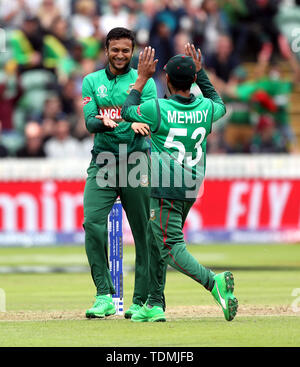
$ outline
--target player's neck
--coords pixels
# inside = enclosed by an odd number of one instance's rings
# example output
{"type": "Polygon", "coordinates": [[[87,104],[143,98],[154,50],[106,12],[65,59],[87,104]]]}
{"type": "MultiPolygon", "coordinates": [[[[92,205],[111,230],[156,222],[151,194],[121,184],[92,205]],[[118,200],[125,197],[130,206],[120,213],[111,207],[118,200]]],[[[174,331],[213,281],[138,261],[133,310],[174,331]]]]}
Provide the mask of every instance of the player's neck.
{"type": "Polygon", "coordinates": [[[185,91],[177,90],[174,89],[171,94],[175,95],[179,95],[183,97],[188,98],[190,97],[190,92],[189,90],[185,91]]]}
{"type": "Polygon", "coordinates": [[[179,95],[183,97],[188,98],[190,97],[190,90],[182,91],[183,90],[178,90],[174,88],[173,87],[173,86],[169,84],[168,86],[170,94],[173,95],[179,95]]]}

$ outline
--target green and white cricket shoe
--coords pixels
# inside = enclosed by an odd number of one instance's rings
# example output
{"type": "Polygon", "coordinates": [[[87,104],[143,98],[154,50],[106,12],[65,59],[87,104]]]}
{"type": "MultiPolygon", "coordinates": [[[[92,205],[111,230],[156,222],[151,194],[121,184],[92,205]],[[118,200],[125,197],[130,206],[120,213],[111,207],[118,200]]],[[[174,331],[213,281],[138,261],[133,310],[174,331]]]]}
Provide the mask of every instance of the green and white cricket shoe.
{"type": "Polygon", "coordinates": [[[114,315],[116,313],[116,309],[113,301],[111,296],[102,295],[98,295],[94,304],[91,308],[86,311],[86,317],[89,318],[103,318],[106,316],[114,315]]]}
{"type": "Polygon", "coordinates": [[[136,322],[165,322],[166,318],[164,312],[162,308],[158,306],[152,306],[151,308],[145,304],[140,310],[132,315],[131,320],[131,321],[136,322]]]}
{"type": "Polygon", "coordinates": [[[124,317],[127,319],[131,319],[131,317],[143,307],[138,304],[132,304],[126,312],[125,311],[124,317]]]}
{"type": "Polygon", "coordinates": [[[224,272],[214,276],[215,283],[213,288],[211,292],[213,296],[216,301],[221,307],[223,311],[225,319],[228,321],[232,321],[236,315],[238,307],[238,301],[235,297],[233,293],[234,289],[234,279],[233,274],[229,271],[224,272]]]}

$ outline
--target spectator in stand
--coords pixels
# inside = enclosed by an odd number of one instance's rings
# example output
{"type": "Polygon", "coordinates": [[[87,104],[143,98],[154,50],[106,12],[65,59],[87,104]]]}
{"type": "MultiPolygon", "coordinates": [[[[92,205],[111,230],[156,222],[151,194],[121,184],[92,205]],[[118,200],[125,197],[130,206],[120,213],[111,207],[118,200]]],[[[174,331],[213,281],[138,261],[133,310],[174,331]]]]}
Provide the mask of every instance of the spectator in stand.
{"type": "Polygon", "coordinates": [[[31,14],[30,8],[28,5],[29,0],[12,0],[6,1],[2,0],[0,3],[0,24],[7,29],[13,29],[21,27],[27,15],[31,14]]]}
{"type": "Polygon", "coordinates": [[[75,102],[78,95],[77,91],[76,90],[76,82],[74,78],[71,77],[67,79],[65,84],[60,84],[60,89],[59,98],[61,102],[63,112],[68,116],[73,114],[74,112],[75,106],[75,102]]]}
{"type": "Polygon", "coordinates": [[[217,82],[219,78],[223,82],[229,83],[235,69],[240,65],[240,61],[238,57],[234,51],[234,46],[232,40],[230,36],[226,34],[222,34],[218,36],[216,51],[211,54],[206,55],[204,60],[206,68],[212,75],[213,79],[217,87],[217,82]]]}
{"type": "Polygon", "coordinates": [[[60,85],[64,85],[71,77],[76,79],[79,74],[79,77],[82,73],[82,64],[85,60],[84,55],[83,45],[78,41],[73,45],[69,54],[65,57],[61,59],[57,67],[57,73],[60,85]]]}
{"type": "Polygon", "coordinates": [[[159,8],[153,18],[152,27],[150,37],[153,37],[153,32],[156,33],[157,24],[162,23],[166,24],[170,31],[172,37],[182,29],[182,21],[186,20],[187,12],[183,4],[174,0],[163,0],[159,2],[159,8]]]}
{"type": "MultiPolygon", "coordinates": [[[[71,15],[74,15],[76,13],[77,9],[76,8],[79,1],[80,3],[80,0],[68,0],[69,2],[69,8],[71,15]]],[[[102,12],[102,0],[93,0],[93,1],[95,4],[95,14],[96,16],[100,16],[102,12]]],[[[62,0],[60,1],[64,1],[66,0],[62,0]]]]}
{"type": "Polygon", "coordinates": [[[202,29],[203,37],[202,35],[203,42],[201,47],[203,54],[213,54],[217,52],[219,40],[220,35],[229,33],[229,29],[227,21],[222,11],[218,5],[217,0],[204,0],[201,7],[202,11],[202,16],[196,20],[201,23],[197,26],[202,29]]]}
{"type": "Polygon", "coordinates": [[[157,11],[157,4],[155,0],[146,0],[141,3],[141,8],[137,15],[136,22],[133,29],[136,33],[138,39],[138,35],[140,31],[145,32],[145,30],[149,38],[150,33],[152,26],[153,19],[157,11]]]}
{"type": "Polygon", "coordinates": [[[73,37],[70,37],[69,32],[69,28],[68,23],[62,16],[58,16],[53,19],[51,24],[48,29],[48,34],[44,38],[44,64],[48,69],[52,68],[56,69],[62,61],[64,59],[69,56],[70,51],[75,41],[73,37]]]}
{"type": "Polygon", "coordinates": [[[224,83],[222,90],[222,96],[227,109],[227,120],[223,130],[223,137],[222,141],[225,153],[249,153],[252,140],[254,133],[254,123],[252,117],[253,107],[248,99],[244,100],[235,94],[230,92],[237,89],[247,81],[247,73],[245,69],[240,66],[233,73],[230,83],[224,83]]]}
{"type": "Polygon", "coordinates": [[[223,13],[226,18],[228,31],[233,41],[236,52],[240,57],[242,59],[244,59],[245,53],[246,48],[247,48],[248,28],[246,24],[246,20],[248,15],[248,9],[245,3],[245,0],[218,0],[219,7],[221,8],[223,13]]]}
{"type": "Polygon", "coordinates": [[[78,0],[73,3],[74,9],[74,13],[71,18],[70,22],[72,35],[83,47],[83,57],[89,59],[98,59],[101,47],[103,43],[103,35],[100,27],[99,6],[100,2],[95,0],[78,0]]]}
{"type": "Polygon", "coordinates": [[[185,52],[185,46],[187,43],[191,43],[191,36],[188,32],[181,30],[175,35],[174,40],[174,44],[175,54],[184,54],[185,52]]]}
{"type": "MultiPolygon", "coordinates": [[[[291,151],[296,150],[294,146],[294,135],[290,125],[289,102],[289,97],[292,90],[292,84],[290,80],[285,80],[281,77],[280,70],[277,65],[270,62],[270,57],[272,48],[263,47],[258,56],[254,75],[255,79],[246,81],[241,80],[238,82],[225,83],[221,86],[220,90],[225,101],[227,101],[228,111],[232,110],[229,122],[226,126],[227,136],[225,140],[228,144],[228,138],[230,134],[229,152],[248,152],[252,142],[253,134],[256,133],[255,142],[258,136],[268,126],[267,130],[276,130],[276,136],[280,135],[280,141],[276,138],[280,147],[283,141],[285,151],[291,151]],[[247,140],[247,145],[244,139],[239,139],[242,133],[247,140]],[[263,122],[259,129],[255,131],[255,126],[258,127],[262,119],[263,122]],[[272,126],[269,126],[270,119],[272,119],[272,126]],[[229,108],[232,103],[232,109],[229,108]],[[236,117],[232,120],[232,116],[236,117]],[[249,135],[246,131],[249,130],[249,135]]],[[[281,147],[274,149],[274,152],[281,151],[281,147]]]]}
{"type": "Polygon", "coordinates": [[[39,68],[43,68],[43,35],[38,18],[34,16],[27,16],[21,28],[13,31],[11,38],[11,45],[12,49],[13,57],[19,67],[19,71],[22,72],[33,69],[39,68]]]}
{"type": "Polygon", "coordinates": [[[71,20],[72,32],[76,39],[87,38],[92,36],[95,34],[96,30],[94,23],[95,23],[95,17],[98,22],[100,17],[97,15],[97,8],[95,0],[78,0],[75,4],[75,12],[72,16],[71,20]]]}
{"type": "Polygon", "coordinates": [[[13,131],[14,127],[13,118],[14,110],[17,103],[21,97],[23,93],[18,77],[15,77],[8,72],[7,67],[0,75],[0,120],[2,123],[2,128],[5,132],[9,132],[13,131]],[[11,79],[15,86],[13,94],[9,89],[9,85],[10,83],[9,79],[11,79]]]}
{"type": "Polygon", "coordinates": [[[247,44],[252,44],[248,51],[252,51],[252,55],[249,55],[256,58],[256,56],[259,52],[265,43],[271,43],[275,48],[275,52],[278,56],[279,51],[278,44],[279,31],[276,25],[275,18],[278,11],[278,7],[281,1],[279,0],[244,0],[247,7],[248,15],[246,21],[248,29],[249,35],[247,40],[247,44]]]}
{"type": "Polygon", "coordinates": [[[265,45],[258,54],[255,72],[256,80],[247,83],[236,91],[243,98],[251,98],[256,114],[260,116],[266,114],[271,115],[275,123],[275,128],[280,134],[285,145],[287,151],[291,152],[296,151],[296,141],[295,136],[290,124],[290,96],[293,90],[293,85],[297,84],[297,78],[299,74],[299,66],[295,68],[295,65],[290,64],[292,73],[292,77],[290,80],[283,78],[280,66],[277,62],[271,60],[272,46],[268,47],[265,45]]]}
{"type": "MultiPolygon", "coordinates": [[[[30,119],[39,123],[45,142],[55,135],[58,120],[68,120],[71,135],[79,141],[84,151],[89,151],[91,138],[83,124],[81,107],[78,97],[84,76],[104,66],[105,56],[103,41],[108,31],[116,25],[132,29],[136,32],[137,45],[135,55],[148,44],[156,49],[156,56],[159,60],[157,71],[161,70],[169,58],[175,54],[184,53],[183,45],[191,41],[202,49],[203,62],[216,88],[227,101],[228,112],[223,120],[227,123],[215,130],[208,142],[208,150],[212,153],[249,152],[253,149],[259,151],[256,143],[261,132],[272,128],[267,124],[261,124],[259,130],[254,130],[262,117],[269,116],[275,124],[272,129],[279,133],[288,152],[296,139],[290,126],[289,97],[292,90],[292,82],[284,80],[274,59],[288,61],[294,72],[293,83],[300,80],[300,66],[295,53],[291,51],[291,27],[297,27],[299,0],[294,1],[294,6],[281,13],[277,11],[284,1],[276,0],[131,0],[0,0],[0,26],[12,30],[7,39],[8,56],[12,50],[13,59],[5,66],[6,61],[0,62],[3,72],[14,79],[15,73],[35,69],[49,69],[56,75],[58,84],[52,87],[57,95],[46,100],[43,112],[36,116],[31,113],[19,113],[26,101],[26,94],[18,87],[8,93],[6,84],[0,81],[0,119],[6,146],[7,132],[22,134],[24,123],[30,119]],[[239,76],[241,60],[249,61],[249,57],[258,62],[254,80],[247,82],[239,76]],[[234,139],[239,136],[237,145],[229,146],[226,138],[230,135],[234,139]],[[263,63],[260,56],[271,50],[263,63]],[[237,134],[231,134],[234,128],[237,134]]],[[[166,95],[166,87],[161,72],[154,75],[160,98],[166,95]]],[[[48,85],[41,84],[41,106],[49,92],[48,85]]],[[[191,93],[197,94],[201,91],[194,85],[191,93]]],[[[133,57],[133,67],[137,59],[133,57]]]]}
{"type": "Polygon", "coordinates": [[[174,40],[172,36],[172,30],[167,22],[162,22],[156,23],[156,29],[150,39],[150,44],[155,50],[156,56],[158,60],[158,64],[157,69],[162,70],[164,66],[170,58],[174,55],[175,49],[174,44],[174,40]]]}
{"type": "Polygon", "coordinates": [[[34,119],[40,123],[42,128],[43,133],[44,141],[46,141],[53,136],[54,132],[54,128],[57,120],[61,118],[64,116],[63,112],[61,99],[56,95],[54,95],[50,97],[45,101],[43,112],[41,115],[37,116],[32,116],[32,119],[34,119]]]}
{"type": "Polygon", "coordinates": [[[174,39],[172,35],[172,30],[169,26],[169,23],[163,21],[156,23],[156,28],[153,32],[149,42],[150,44],[155,50],[156,57],[158,60],[156,71],[152,78],[156,81],[157,88],[157,92],[159,99],[165,95],[165,76],[163,71],[162,71],[167,62],[171,57],[175,55],[174,39]]]}
{"type": "Polygon", "coordinates": [[[42,0],[42,1],[38,9],[36,14],[39,19],[42,28],[45,32],[52,31],[52,26],[55,19],[61,16],[61,12],[60,8],[56,5],[56,0],[42,0]]]}
{"type": "Polygon", "coordinates": [[[107,11],[101,16],[100,23],[100,28],[104,37],[105,37],[112,28],[119,27],[129,28],[129,13],[124,7],[123,1],[117,0],[109,0],[108,3],[109,7],[107,11]]]}
{"type": "Polygon", "coordinates": [[[1,143],[1,137],[2,127],[2,123],[0,119],[0,158],[4,158],[8,156],[8,151],[6,147],[1,143]]]}
{"type": "Polygon", "coordinates": [[[71,158],[80,156],[81,152],[81,146],[79,142],[74,138],[70,134],[70,123],[64,119],[60,119],[55,123],[54,130],[54,134],[45,144],[45,150],[47,158],[71,158]]]}
{"type": "Polygon", "coordinates": [[[39,123],[35,121],[30,121],[26,124],[24,134],[25,132],[25,143],[23,147],[16,151],[16,156],[19,158],[42,158],[47,157],[44,150],[43,137],[42,129],[39,123]]]}

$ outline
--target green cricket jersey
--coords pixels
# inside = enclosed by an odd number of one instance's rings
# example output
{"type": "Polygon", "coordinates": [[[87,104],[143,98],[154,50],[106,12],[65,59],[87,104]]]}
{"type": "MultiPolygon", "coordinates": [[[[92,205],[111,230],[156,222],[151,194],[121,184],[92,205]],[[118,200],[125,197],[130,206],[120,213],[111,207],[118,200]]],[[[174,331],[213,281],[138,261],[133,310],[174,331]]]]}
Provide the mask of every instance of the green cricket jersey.
{"type": "Polygon", "coordinates": [[[151,134],[151,164],[152,168],[151,197],[192,201],[197,197],[197,193],[204,178],[206,165],[206,140],[212,129],[212,123],[222,117],[226,111],[225,105],[210,82],[203,68],[197,75],[197,83],[201,90],[203,95],[196,97],[192,94],[188,98],[178,95],[173,95],[167,99],[153,99],[140,104],[140,93],[136,90],[132,90],[122,109],[121,115],[128,121],[138,121],[146,123],[150,126],[151,134]]]}
{"type": "MultiPolygon", "coordinates": [[[[82,88],[83,107],[86,125],[89,132],[95,134],[94,139],[94,144],[92,152],[94,162],[98,154],[105,151],[113,153],[118,159],[119,149],[119,144],[127,144],[127,154],[136,151],[147,151],[150,146],[145,137],[139,134],[135,134],[131,128],[131,124],[124,121],[121,116],[121,108],[137,78],[137,70],[130,68],[122,75],[117,75],[112,74],[108,66],[105,68],[88,75],[84,78],[82,88]],[[97,115],[106,115],[113,120],[117,122],[123,121],[120,125],[113,130],[104,126],[101,120],[94,117],[97,115]]],[[[141,101],[144,102],[149,99],[157,98],[156,86],[154,80],[150,79],[147,83],[141,96],[141,101]]]]}

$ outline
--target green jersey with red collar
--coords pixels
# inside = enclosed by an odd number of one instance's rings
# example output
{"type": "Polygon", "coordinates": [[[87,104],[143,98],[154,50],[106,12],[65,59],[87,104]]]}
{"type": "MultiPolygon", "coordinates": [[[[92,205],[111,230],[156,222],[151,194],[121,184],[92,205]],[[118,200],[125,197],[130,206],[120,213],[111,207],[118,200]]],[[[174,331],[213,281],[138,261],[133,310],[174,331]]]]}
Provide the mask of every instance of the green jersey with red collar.
{"type": "MultiPolygon", "coordinates": [[[[104,68],[88,75],[84,78],[82,88],[83,108],[87,130],[94,135],[93,160],[95,160],[97,155],[102,152],[110,152],[114,154],[118,157],[119,151],[119,144],[126,144],[128,154],[135,151],[147,151],[150,147],[149,143],[144,136],[135,133],[131,128],[131,124],[124,121],[121,116],[121,108],[137,78],[137,70],[130,68],[123,74],[119,75],[115,75],[110,72],[109,67],[104,68]],[[104,126],[101,120],[94,117],[97,115],[106,115],[113,120],[117,122],[123,121],[120,125],[113,130],[104,126]]],[[[144,102],[149,99],[156,98],[157,95],[155,82],[150,78],[145,87],[141,96],[141,101],[144,102]]]]}
{"type": "Polygon", "coordinates": [[[222,117],[226,111],[225,105],[210,82],[205,72],[201,70],[197,75],[197,83],[203,93],[196,98],[192,93],[188,98],[180,95],[173,95],[167,99],[153,99],[140,104],[140,93],[133,89],[123,107],[121,114],[128,121],[137,121],[146,123],[150,126],[151,134],[151,152],[152,168],[151,193],[152,197],[190,201],[195,200],[204,177],[206,165],[206,140],[212,129],[212,123],[222,117]]]}

